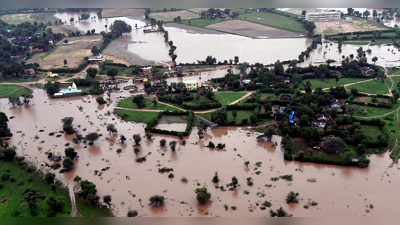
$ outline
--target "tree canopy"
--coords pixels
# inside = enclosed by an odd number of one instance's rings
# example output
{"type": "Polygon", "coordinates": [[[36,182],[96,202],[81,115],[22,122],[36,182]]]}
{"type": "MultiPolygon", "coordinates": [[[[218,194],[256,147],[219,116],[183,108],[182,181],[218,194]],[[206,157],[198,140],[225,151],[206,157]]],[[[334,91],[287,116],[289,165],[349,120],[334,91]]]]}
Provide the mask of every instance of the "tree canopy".
{"type": "Polygon", "coordinates": [[[324,143],[324,147],[325,151],[329,152],[330,153],[339,153],[343,152],[346,148],[346,145],[344,141],[340,138],[331,138],[324,143]]]}
{"type": "Polygon", "coordinates": [[[113,24],[110,25],[110,29],[111,33],[117,37],[123,36],[121,35],[125,33],[130,33],[132,29],[131,25],[128,25],[125,21],[119,20],[115,20],[113,24]]]}

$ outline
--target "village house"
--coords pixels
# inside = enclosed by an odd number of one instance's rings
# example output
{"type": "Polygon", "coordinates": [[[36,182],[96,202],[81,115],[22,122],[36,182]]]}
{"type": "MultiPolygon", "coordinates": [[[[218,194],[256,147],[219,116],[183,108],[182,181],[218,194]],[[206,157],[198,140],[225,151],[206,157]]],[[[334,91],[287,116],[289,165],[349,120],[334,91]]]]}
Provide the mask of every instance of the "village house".
{"type": "Polygon", "coordinates": [[[176,66],[176,70],[178,71],[182,71],[182,66],[178,65],[180,66],[176,66]]]}
{"type": "Polygon", "coordinates": [[[286,106],[280,106],[279,108],[279,112],[282,113],[286,110],[286,106]]]}
{"type": "Polygon", "coordinates": [[[309,122],[309,125],[312,126],[316,127],[320,127],[324,128],[324,127],[329,125],[329,123],[330,119],[328,115],[324,114],[321,114],[317,116],[313,121],[309,122]]]}
{"type": "Polygon", "coordinates": [[[289,77],[284,77],[282,80],[282,82],[286,84],[290,84],[291,82],[291,78],[289,77]]]}
{"type": "Polygon", "coordinates": [[[32,53],[39,53],[43,52],[43,49],[40,49],[36,48],[32,50],[32,53]]]}
{"type": "Polygon", "coordinates": [[[24,69],[24,74],[27,75],[31,75],[35,74],[35,70],[33,69],[24,69]]]}
{"type": "Polygon", "coordinates": [[[141,72],[139,72],[139,75],[148,75],[146,76],[152,75],[152,67],[143,67],[141,72]]]}
{"type": "Polygon", "coordinates": [[[50,51],[53,47],[54,46],[50,44],[48,45],[44,48],[43,49],[44,52],[46,52],[50,51]]]}
{"type": "Polygon", "coordinates": [[[164,88],[164,83],[160,82],[157,82],[153,84],[153,87],[158,88],[164,88]]]}
{"type": "Polygon", "coordinates": [[[373,69],[369,67],[364,67],[362,68],[361,68],[363,73],[366,74],[371,74],[375,72],[374,69],[373,69]]]}
{"type": "Polygon", "coordinates": [[[205,92],[204,91],[203,89],[199,89],[198,92],[199,95],[203,96],[205,92]]]}
{"type": "Polygon", "coordinates": [[[209,90],[213,89],[212,88],[211,84],[204,82],[201,84],[201,88],[208,91],[209,90]]]}
{"type": "Polygon", "coordinates": [[[144,83],[142,82],[147,82],[148,80],[148,76],[146,75],[142,76],[137,76],[131,80],[133,80],[133,83],[139,82],[144,83]]]}
{"type": "Polygon", "coordinates": [[[93,55],[93,54],[89,57],[88,62],[91,64],[97,64],[105,62],[105,59],[107,57],[100,54],[98,55],[93,55]]]}
{"type": "Polygon", "coordinates": [[[291,96],[287,94],[283,95],[280,97],[280,100],[284,100],[289,101],[291,100],[291,96]]]}
{"type": "Polygon", "coordinates": [[[183,81],[183,82],[185,85],[188,91],[195,90],[197,90],[198,89],[200,85],[199,86],[199,81],[197,80],[192,80],[188,81],[183,81]]]}
{"type": "Polygon", "coordinates": [[[80,79],[86,79],[87,75],[87,73],[86,72],[82,72],[80,76],[80,79]]]}
{"type": "Polygon", "coordinates": [[[339,108],[341,108],[342,104],[340,101],[336,100],[336,101],[330,103],[330,107],[333,108],[341,109],[339,108]]]}

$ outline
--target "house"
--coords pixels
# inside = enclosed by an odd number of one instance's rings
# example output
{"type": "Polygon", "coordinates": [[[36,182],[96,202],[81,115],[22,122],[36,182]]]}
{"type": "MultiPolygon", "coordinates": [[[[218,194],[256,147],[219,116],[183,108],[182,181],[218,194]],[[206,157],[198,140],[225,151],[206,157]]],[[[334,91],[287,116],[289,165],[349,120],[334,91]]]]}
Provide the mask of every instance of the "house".
{"type": "Polygon", "coordinates": [[[87,75],[87,73],[86,72],[82,72],[80,76],[80,79],[86,79],[87,75]]]}
{"type": "Polygon", "coordinates": [[[185,85],[188,91],[195,90],[197,90],[200,86],[199,81],[197,80],[191,80],[187,81],[183,81],[183,82],[185,85]]]}
{"type": "Polygon", "coordinates": [[[291,96],[287,94],[283,95],[280,97],[280,100],[284,100],[289,101],[291,100],[291,96]]]}
{"type": "Polygon", "coordinates": [[[16,56],[11,56],[11,59],[16,59],[16,60],[24,58],[24,55],[14,55],[16,56]]]}
{"type": "Polygon", "coordinates": [[[307,12],[305,17],[307,21],[323,21],[340,20],[341,18],[341,12],[339,11],[324,11],[322,12],[315,12],[309,13],[307,12]]]}
{"type": "Polygon", "coordinates": [[[201,84],[201,88],[205,90],[211,90],[212,88],[213,87],[209,84],[204,82],[204,83],[201,84]]]}
{"type": "Polygon", "coordinates": [[[353,23],[353,19],[351,17],[347,17],[346,16],[345,21],[349,23],[353,23]]]}
{"type": "Polygon", "coordinates": [[[325,114],[321,114],[316,117],[317,121],[325,121],[326,122],[330,120],[329,116],[325,114]]]}
{"type": "Polygon", "coordinates": [[[148,80],[148,76],[147,75],[145,76],[137,76],[133,79],[133,83],[140,82],[147,82],[148,80]]]}
{"type": "Polygon", "coordinates": [[[152,75],[152,67],[143,67],[141,72],[139,72],[139,75],[148,75],[146,76],[151,75],[152,75]]]}
{"type": "Polygon", "coordinates": [[[58,76],[58,74],[53,74],[52,72],[48,72],[47,75],[49,77],[53,78],[57,78],[58,76]]]}
{"type": "Polygon", "coordinates": [[[336,108],[340,109],[342,105],[343,104],[339,101],[337,100],[333,102],[331,102],[330,107],[332,108],[336,108]]]}
{"type": "Polygon", "coordinates": [[[51,44],[47,45],[43,50],[45,52],[50,51],[53,47],[53,45],[51,44]]]}
{"type": "Polygon", "coordinates": [[[176,70],[178,71],[182,71],[182,66],[178,65],[180,66],[176,66],[176,70]]]}
{"type": "Polygon", "coordinates": [[[289,77],[284,77],[282,81],[282,82],[286,84],[290,84],[291,82],[291,78],[289,77]]]}
{"type": "Polygon", "coordinates": [[[244,86],[248,85],[251,81],[249,80],[244,80],[242,81],[243,85],[244,86]]]}
{"type": "Polygon", "coordinates": [[[137,86],[133,85],[128,85],[130,86],[126,86],[125,85],[124,90],[137,89],[137,86]]]}
{"type": "Polygon", "coordinates": [[[89,57],[88,62],[92,64],[97,64],[105,62],[105,58],[107,57],[100,54],[98,55],[93,55],[93,54],[89,57]]]}
{"type": "Polygon", "coordinates": [[[164,83],[158,82],[156,83],[155,84],[154,82],[153,87],[158,88],[164,88],[164,83]]]}
{"type": "Polygon", "coordinates": [[[212,13],[211,13],[208,11],[203,10],[201,13],[202,15],[203,13],[206,17],[210,17],[213,16],[212,13]]]}
{"type": "Polygon", "coordinates": [[[52,156],[53,161],[61,161],[62,157],[60,152],[57,151],[53,153],[52,156]]]}
{"type": "Polygon", "coordinates": [[[30,75],[35,74],[35,70],[33,69],[24,69],[24,74],[26,75],[30,75]]]}
{"type": "Polygon", "coordinates": [[[43,52],[43,49],[40,49],[36,48],[32,50],[32,53],[38,53],[43,52]]]}
{"type": "Polygon", "coordinates": [[[279,108],[279,112],[282,113],[286,110],[286,106],[280,106],[279,108]]]}

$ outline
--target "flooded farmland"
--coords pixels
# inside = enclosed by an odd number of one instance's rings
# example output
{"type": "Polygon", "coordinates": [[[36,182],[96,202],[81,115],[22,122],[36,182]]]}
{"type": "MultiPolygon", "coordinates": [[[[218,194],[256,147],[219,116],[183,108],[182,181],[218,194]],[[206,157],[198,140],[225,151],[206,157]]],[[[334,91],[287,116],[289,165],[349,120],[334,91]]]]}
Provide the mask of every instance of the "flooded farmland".
{"type": "MultiPolygon", "coordinates": [[[[197,33],[193,31],[189,32],[185,29],[169,26],[164,28],[169,32],[169,38],[177,48],[175,52],[177,56],[176,63],[197,63],[197,60],[204,60],[209,54],[222,62],[233,58],[238,55],[240,62],[271,64],[279,60],[283,61],[288,60],[298,59],[299,54],[312,44],[312,39],[306,38],[290,38],[256,39],[235,35],[223,33],[217,35],[214,31],[209,34],[202,32],[197,33]]],[[[118,48],[118,53],[113,52],[111,49],[106,48],[104,53],[127,55],[131,54],[135,56],[137,62],[143,62],[164,63],[172,60],[168,54],[169,46],[164,40],[163,32],[148,33],[144,33],[142,28],[146,24],[138,18],[118,17],[106,19],[95,19],[72,24],[83,31],[94,29],[98,32],[107,30],[104,25],[110,26],[116,19],[123,20],[132,26],[132,32],[121,37],[114,41],[117,45],[112,48],[118,48]],[[135,25],[136,23],[138,27],[136,30],[135,25]]],[[[325,48],[325,43],[310,53],[310,57],[306,58],[302,65],[305,65],[324,62],[328,59],[333,59],[339,62],[342,60],[342,55],[348,56],[356,53],[357,48],[371,49],[372,53],[367,56],[369,63],[372,63],[372,56],[378,56],[379,60],[375,63],[384,66],[400,66],[400,61],[398,55],[400,53],[398,48],[393,46],[378,45],[374,46],[368,45],[361,45],[343,44],[341,54],[338,51],[336,42],[325,48]]],[[[69,21],[71,17],[78,17],[78,13],[58,13],[54,15],[60,19],[69,21]]],[[[92,12],[91,17],[96,16],[96,13],[92,12]]]]}
{"type": "MultiPolygon", "coordinates": [[[[77,97],[62,99],[49,99],[43,90],[35,89],[31,107],[13,107],[7,103],[7,99],[0,99],[0,109],[9,116],[15,116],[8,124],[14,134],[9,143],[18,147],[17,154],[24,154],[28,160],[41,165],[51,162],[44,153],[49,150],[63,152],[66,143],[75,148],[79,155],[72,170],[63,174],[56,172],[57,177],[69,185],[73,185],[73,177],[77,175],[96,183],[99,197],[110,193],[112,197],[112,206],[117,216],[125,216],[128,209],[137,209],[140,216],[168,216],[173,217],[206,216],[216,216],[233,217],[244,216],[253,217],[268,216],[268,210],[261,210],[257,205],[267,200],[272,203],[272,209],[282,207],[295,216],[399,216],[398,208],[400,203],[390,195],[377,194],[377,187],[380,193],[395,193],[400,185],[398,165],[391,166],[392,161],[387,154],[369,156],[372,164],[367,168],[344,167],[287,161],[283,160],[283,151],[280,147],[280,136],[274,136],[273,141],[278,143],[278,147],[271,147],[271,142],[257,142],[256,138],[259,134],[251,132],[247,128],[215,127],[206,131],[203,139],[199,140],[195,127],[189,136],[185,137],[186,145],[178,144],[176,152],[171,151],[169,147],[160,147],[159,142],[162,139],[179,141],[177,137],[155,134],[151,141],[144,138],[144,130],[145,124],[124,122],[112,115],[108,116],[106,111],[113,111],[114,104],[98,106],[93,96],[77,97]],[[61,119],[67,116],[74,117],[73,126],[83,135],[97,131],[103,135],[91,147],[84,144],[74,145],[71,141],[74,135],[49,136],[50,132],[61,131],[61,119]],[[212,201],[205,205],[198,205],[194,189],[204,186],[208,188],[212,201]],[[236,191],[222,191],[213,185],[226,185],[234,175],[238,178],[240,186],[236,191]],[[166,199],[164,206],[156,208],[148,206],[150,196],[157,194],[163,195],[166,199]],[[300,204],[285,204],[285,196],[290,191],[300,192],[300,204]],[[138,156],[133,151],[133,134],[140,134],[142,139],[138,156]],[[205,147],[209,141],[226,144],[226,148],[219,151],[205,147]],[[175,177],[170,180],[167,173],[162,174],[157,171],[161,167],[173,168],[175,177]],[[288,182],[283,180],[271,181],[272,177],[293,174],[293,182],[288,182]],[[111,135],[107,132],[105,125],[109,123],[115,123],[118,133],[111,135]],[[302,207],[311,199],[319,204],[308,209],[302,207]],[[217,170],[221,182],[215,184],[210,181],[217,170]],[[118,141],[121,134],[126,136],[128,140],[122,146],[118,141]],[[147,160],[141,164],[134,161],[137,157],[147,156],[147,160]],[[237,211],[225,210],[224,204],[237,207],[237,211]],[[95,170],[101,171],[105,167],[110,167],[99,176],[94,175],[95,170]],[[246,183],[248,176],[253,179],[254,185],[249,187],[246,183]],[[180,181],[182,176],[187,177],[188,183],[180,181]],[[244,161],[250,161],[249,168],[245,168],[244,161]],[[118,148],[123,149],[120,154],[115,153],[118,148]],[[255,162],[263,162],[259,168],[255,162]],[[374,209],[366,208],[373,203],[374,209]],[[78,110],[79,105],[83,107],[83,111],[78,110]],[[308,182],[313,177],[316,182],[308,182]],[[243,194],[246,189],[250,194],[243,194]],[[40,139],[35,139],[36,134],[40,139]]],[[[112,93],[112,99],[118,97],[120,93],[112,93]]],[[[174,127],[166,125],[165,129],[174,127]]]]}

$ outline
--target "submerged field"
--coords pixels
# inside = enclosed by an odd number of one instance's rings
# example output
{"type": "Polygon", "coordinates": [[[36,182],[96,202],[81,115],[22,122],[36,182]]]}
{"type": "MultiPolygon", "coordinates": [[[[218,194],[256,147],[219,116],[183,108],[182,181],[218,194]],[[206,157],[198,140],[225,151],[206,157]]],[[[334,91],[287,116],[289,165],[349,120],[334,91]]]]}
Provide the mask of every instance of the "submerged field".
{"type": "Polygon", "coordinates": [[[54,13],[27,13],[25,14],[11,14],[0,16],[0,19],[10,24],[17,24],[25,22],[29,22],[33,23],[36,22],[40,23],[43,22],[47,25],[50,21],[53,25],[55,22],[60,20],[55,17],[54,18],[54,13]]]}
{"type": "Polygon", "coordinates": [[[183,10],[179,11],[175,11],[163,12],[158,12],[150,13],[149,16],[150,18],[154,18],[157,20],[161,20],[165,22],[175,21],[173,19],[179,16],[180,16],[182,20],[193,19],[199,18],[201,17],[197,14],[189,11],[183,10]]]}

